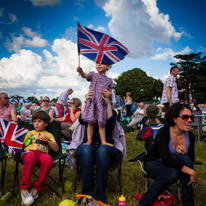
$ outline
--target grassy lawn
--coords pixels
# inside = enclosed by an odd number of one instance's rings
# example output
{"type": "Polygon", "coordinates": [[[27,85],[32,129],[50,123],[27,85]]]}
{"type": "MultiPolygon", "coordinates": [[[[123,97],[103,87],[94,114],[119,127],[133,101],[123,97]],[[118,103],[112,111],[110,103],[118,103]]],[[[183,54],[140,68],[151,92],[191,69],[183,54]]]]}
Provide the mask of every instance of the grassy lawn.
{"type": "MultiPolygon", "coordinates": [[[[134,206],[139,204],[133,197],[133,195],[144,192],[144,178],[139,166],[136,162],[128,162],[128,160],[136,156],[144,151],[144,143],[136,140],[137,130],[133,133],[126,133],[127,155],[127,161],[122,163],[122,183],[123,193],[126,197],[128,206],[134,206]]],[[[197,206],[202,206],[206,205],[206,143],[200,144],[197,141],[195,150],[196,154],[196,161],[200,161],[204,163],[203,165],[196,165],[195,168],[199,176],[199,180],[196,186],[194,191],[194,195],[195,201],[197,206]]],[[[67,192],[60,198],[54,194],[48,189],[41,192],[38,198],[33,205],[48,206],[57,206],[62,200],[66,199],[70,199],[75,200],[75,195],[81,193],[81,182],[78,182],[76,192],[67,192]]],[[[109,186],[112,190],[108,188],[106,192],[106,195],[108,199],[108,204],[114,206],[118,205],[119,188],[117,179],[118,179],[117,171],[115,171],[109,179],[109,186]]],[[[7,162],[6,174],[5,185],[5,190],[8,191],[12,189],[15,164],[13,160],[9,159],[7,162]]],[[[19,188],[17,188],[14,198],[10,199],[6,204],[8,206],[21,205],[21,199],[19,191],[19,188]]],[[[75,176],[75,172],[73,171],[67,166],[64,171],[64,181],[69,181],[74,182],[75,176]]],[[[58,172],[57,168],[53,168],[52,172],[58,179],[58,172]]],[[[55,188],[60,192],[61,190],[61,186],[55,188]]],[[[22,167],[20,167],[20,174],[21,176],[22,167]]],[[[49,179],[47,183],[50,183],[49,179]]]]}

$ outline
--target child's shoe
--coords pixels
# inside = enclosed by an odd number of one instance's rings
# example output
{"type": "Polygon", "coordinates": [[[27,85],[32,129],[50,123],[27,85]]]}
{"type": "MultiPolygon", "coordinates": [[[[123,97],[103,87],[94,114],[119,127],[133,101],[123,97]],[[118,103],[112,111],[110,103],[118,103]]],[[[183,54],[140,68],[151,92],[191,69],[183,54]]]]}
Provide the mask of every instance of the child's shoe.
{"type": "Polygon", "coordinates": [[[23,194],[23,193],[20,192],[22,200],[22,205],[26,205],[27,206],[31,205],[34,201],[34,198],[30,195],[31,194],[27,192],[23,194]]]}
{"type": "Polygon", "coordinates": [[[34,188],[32,188],[30,193],[34,200],[38,198],[38,192],[37,194],[33,194],[33,192],[34,188]]]}

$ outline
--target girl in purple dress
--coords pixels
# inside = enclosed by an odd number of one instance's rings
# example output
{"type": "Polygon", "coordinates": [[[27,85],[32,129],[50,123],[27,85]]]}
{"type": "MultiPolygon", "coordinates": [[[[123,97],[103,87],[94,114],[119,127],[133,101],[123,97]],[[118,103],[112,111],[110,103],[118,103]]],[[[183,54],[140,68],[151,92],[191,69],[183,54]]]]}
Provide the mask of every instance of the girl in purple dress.
{"type": "Polygon", "coordinates": [[[111,69],[111,65],[96,64],[96,69],[98,73],[93,72],[87,73],[85,73],[81,67],[77,67],[77,71],[81,76],[81,77],[86,79],[91,82],[89,89],[90,89],[94,90],[94,94],[93,98],[89,99],[86,104],[83,111],[82,115],[82,119],[86,122],[88,122],[87,133],[87,141],[86,145],[91,145],[92,143],[92,137],[95,123],[98,123],[99,131],[100,136],[102,145],[105,145],[114,146],[106,141],[105,126],[107,118],[107,105],[103,98],[105,94],[108,97],[112,95],[112,90],[113,84],[112,79],[106,76],[106,72],[110,67],[111,69]]]}

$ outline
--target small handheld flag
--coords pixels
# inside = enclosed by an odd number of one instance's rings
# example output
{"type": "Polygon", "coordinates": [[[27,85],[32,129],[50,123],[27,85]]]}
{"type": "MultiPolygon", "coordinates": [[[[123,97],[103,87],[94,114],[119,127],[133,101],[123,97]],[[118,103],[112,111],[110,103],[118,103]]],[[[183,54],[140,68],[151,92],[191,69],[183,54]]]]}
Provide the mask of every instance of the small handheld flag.
{"type": "Polygon", "coordinates": [[[119,42],[113,38],[106,34],[99,32],[93,30],[78,24],[78,53],[83,55],[95,62],[99,64],[101,64],[110,65],[120,61],[121,60],[129,53],[129,50],[119,42]]]}

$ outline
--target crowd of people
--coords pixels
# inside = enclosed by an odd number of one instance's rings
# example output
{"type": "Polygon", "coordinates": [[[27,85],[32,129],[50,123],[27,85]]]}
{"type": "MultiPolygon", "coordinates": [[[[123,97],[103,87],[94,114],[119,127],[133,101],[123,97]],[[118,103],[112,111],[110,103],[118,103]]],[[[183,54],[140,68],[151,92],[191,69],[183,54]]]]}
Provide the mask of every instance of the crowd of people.
{"type": "MultiPolygon", "coordinates": [[[[111,66],[106,65],[96,64],[97,73],[84,73],[83,69],[79,67],[77,69],[81,76],[91,82],[89,90],[85,96],[84,107],[79,98],[72,98],[68,102],[68,96],[72,94],[73,90],[69,89],[61,93],[55,105],[51,105],[50,98],[46,96],[35,103],[27,102],[21,105],[17,102],[10,104],[8,94],[4,92],[0,93],[0,118],[9,121],[13,121],[16,125],[19,120],[32,123],[34,124],[34,130],[28,133],[25,140],[32,139],[29,145],[25,147],[25,151],[31,151],[23,155],[23,166],[22,179],[20,183],[21,194],[22,200],[25,205],[31,205],[38,196],[38,192],[45,188],[45,183],[49,173],[53,165],[48,153],[49,148],[58,152],[58,147],[52,134],[46,132],[46,126],[53,121],[60,121],[62,135],[65,140],[72,140],[67,151],[74,150],[79,161],[82,181],[82,194],[91,195],[97,200],[106,202],[105,189],[106,191],[109,170],[115,159],[118,154],[122,154],[122,160],[126,160],[126,148],[124,132],[119,123],[123,115],[132,119],[127,126],[131,127],[139,123],[144,118],[146,105],[141,101],[137,103],[133,101],[131,92],[127,92],[123,98],[112,91],[113,85],[111,79],[106,77],[106,73],[111,66]],[[31,183],[31,175],[37,163],[43,165],[38,178],[30,193],[31,183]],[[94,187],[94,181],[96,178],[96,187],[94,187]]],[[[160,129],[155,140],[154,148],[146,155],[144,169],[155,180],[149,190],[145,193],[140,202],[142,206],[152,205],[154,200],[166,189],[180,178],[182,178],[183,190],[183,205],[194,205],[193,189],[199,177],[193,167],[194,155],[194,135],[189,130],[194,117],[191,111],[198,110],[206,111],[206,104],[202,105],[198,105],[196,101],[190,104],[189,101],[179,102],[175,78],[179,72],[177,67],[170,68],[170,76],[165,81],[161,103],[161,109],[165,109],[166,114],[162,117],[166,120],[166,126],[160,129]]]]}

